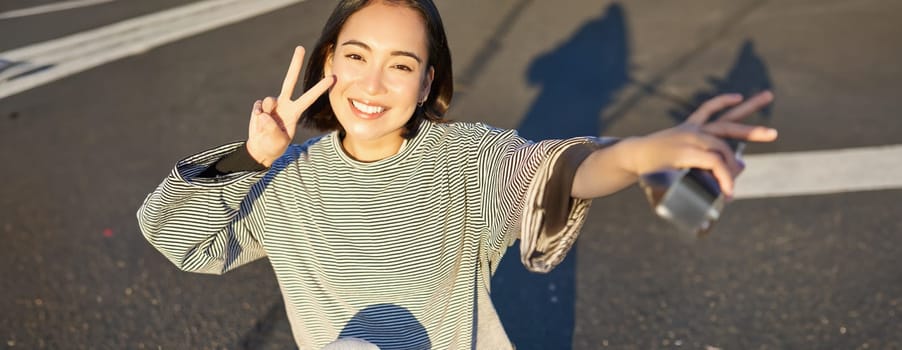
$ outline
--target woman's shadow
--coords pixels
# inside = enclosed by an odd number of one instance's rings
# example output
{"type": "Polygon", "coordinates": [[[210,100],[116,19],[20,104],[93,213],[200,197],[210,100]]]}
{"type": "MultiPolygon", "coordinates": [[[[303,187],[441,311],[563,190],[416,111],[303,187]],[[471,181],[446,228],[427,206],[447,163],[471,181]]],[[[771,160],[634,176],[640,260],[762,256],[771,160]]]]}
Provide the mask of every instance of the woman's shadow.
{"type": "MultiPolygon", "coordinates": [[[[739,93],[747,98],[760,92],[768,90],[773,91],[774,87],[765,60],[756,51],[754,41],[750,39],[746,39],[741,46],[734,62],[723,79],[711,76],[706,78],[710,88],[700,90],[695,93],[690,103],[682,105],[670,111],[670,115],[675,123],[681,123],[704,102],[718,95],[726,93],[739,93]]],[[[753,120],[752,123],[769,123],[773,106],[772,104],[762,109],[758,114],[759,120],[753,120]]],[[[716,115],[710,119],[715,120],[720,115],[716,115]]]]}
{"type": "MultiPolygon", "coordinates": [[[[536,140],[601,134],[608,126],[600,115],[611,102],[614,95],[629,82],[628,65],[630,53],[623,9],[617,3],[608,7],[602,16],[587,23],[569,40],[552,52],[536,59],[529,70],[529,82],[542,86],[542,91],[518,129],[525,138],[536,140]]],[[[567,349],[572,347],[575,316],[575,287],[576,249],[572,249],[563,263],[547,275],[529,273],[521,264],[519,258],[519,247],[515,245],[509,249],[493,279],[492,298],[509,336],[519,349],[567,349]]],[[[756,51],[754,41],[746,40],[739,49],[735,60],[723,78],[708,77],[709,87],[698,90],[689,101],[673,101],[677,106],[668,113],[675,123],[680,123],[703,102],[721,93],[740,93],[747,97],[761,91],[774,89],[765,61],[756,51]]],[[[760,118],[752,123],[769,123],[772,106],[768,106],[759,113],[760,118]]]]}
{"type": "MultiPolygon", "coordinates": [[[[535,59],[528,70],[527,77],[530,84],[541,86],[541,91],[517,129],[521,136],[533,140],[558,139],[579,136],[598,136],[608,127],[602,123],[601,113],[611,102],[616,93],[629,82],[628,69],[630,51],[623,7],[616,3],[607,7],[600,16],[583,24],[571,38],[552,51],[535,59]]],[[[492,298],[507,333],[518,349],[566,349],[571,347],[574,321],[576,249],[571,250],[568,257],[548,275],[530,273],[520,263],[518,246],[514,245],[507,252],[492,280],[492,298]]]]}

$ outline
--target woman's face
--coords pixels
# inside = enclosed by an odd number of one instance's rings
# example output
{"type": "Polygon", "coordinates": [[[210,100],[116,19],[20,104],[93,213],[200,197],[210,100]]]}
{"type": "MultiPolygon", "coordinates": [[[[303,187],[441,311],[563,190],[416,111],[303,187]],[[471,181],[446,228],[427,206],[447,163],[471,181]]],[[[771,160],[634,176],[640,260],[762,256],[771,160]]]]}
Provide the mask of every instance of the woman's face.
{"type": "Polygon", "coordinates": [[[412,116],[419,101],[425,100],[428,95],[434,71],[428,66],[427,30],[420,14],[409,8],[376,2],[363,8],[348,18],[338,36],[332,56],[327,60],[324,69],[325,74],[335,75],[336,81],[329,93],[330,104],[339,122],[346,132],[345,141],[366,142],[400,141],[405,125],[412,116]]]}

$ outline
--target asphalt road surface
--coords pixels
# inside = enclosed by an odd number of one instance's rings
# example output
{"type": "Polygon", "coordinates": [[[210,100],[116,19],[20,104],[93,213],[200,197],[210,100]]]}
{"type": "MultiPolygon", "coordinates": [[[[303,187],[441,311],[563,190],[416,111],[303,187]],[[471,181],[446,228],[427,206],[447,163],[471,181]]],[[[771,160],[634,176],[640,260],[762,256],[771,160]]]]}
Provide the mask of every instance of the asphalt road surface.
{"type": "MultiPolygon", "coordinates": [[[[180,272],[145,242],[136,225],[135,210],[179,158],[246,136],[247,114],[254,99],[277,93],[294,45],[313,44],[334,2],[308,0],[106,63],[0,99],[0,238],[0,347],[15,349],[279,349],[294,348],[274,274],[264,259],[219,277],[180,272]]],[[[749,155],[901,145],[902,27],[897,23],[902,3],[891,1],[630,1],[463,1],[439,2],[454,55],[457,91],[450,118],[517,129],[534,139],[595,134],[614,136],[640,135],[673,125],[701,100],[718,92],[772,89],[778,98],[773,107],[754,120],[781,129],[781,139],[773,144],[748,146],[749,155]]],[[[549,275],[528,274],[519,264],[516,247],[508,254],[493,281],[493,298],[506,328],[519,349],[678,348],[703,349],[902,349],[902,188],[867,191],[836,191],[802,196],[776,195],[732,202],[710,236],[690,240],[653,214],[637,187],[596,201],[578,244],[562,266],[549,275]]],[[[186,1],[162,0],[152,2],[114,1],[0,20],[0,53],[183,5],[186,1]]],[[[0,13],[60,2],[12,0],[0,4],[0,13]]],[[[795,183],[815,181],[773,168],[771,181],[795,183]]],[[[880,166],[871,172],[894,171],[880,166]]]]}

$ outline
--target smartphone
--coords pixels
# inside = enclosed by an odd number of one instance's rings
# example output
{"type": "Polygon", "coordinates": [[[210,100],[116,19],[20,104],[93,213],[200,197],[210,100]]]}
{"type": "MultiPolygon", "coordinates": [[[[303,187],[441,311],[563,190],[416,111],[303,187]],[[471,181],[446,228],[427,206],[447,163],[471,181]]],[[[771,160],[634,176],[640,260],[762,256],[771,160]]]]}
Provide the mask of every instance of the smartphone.
{"type": "MultiPolygon", "coordinates": [[[[644,191],[649,202],[657,215],[672,223],[682,230],[688,232],[696,237],[703,236],[710,232],[711,228],[720,217],[725,205],[725,198],[716,179],[710,171],[696,168],[669,170],[643,175],[639,182],[644,191]]],[[[727,140],[736,158],[740,160],[745,143],[740,141],[732,140],[727,140]]]]}

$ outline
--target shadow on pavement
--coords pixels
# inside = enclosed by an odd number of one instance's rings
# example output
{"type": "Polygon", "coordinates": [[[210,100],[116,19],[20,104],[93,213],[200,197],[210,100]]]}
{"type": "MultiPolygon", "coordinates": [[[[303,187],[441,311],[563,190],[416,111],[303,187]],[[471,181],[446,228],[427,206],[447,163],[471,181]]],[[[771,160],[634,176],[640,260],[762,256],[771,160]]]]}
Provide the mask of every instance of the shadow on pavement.
{"type": "MultiPolygon", "coordinates": [[[[600,16],[585,23],[566,41],[552,51],[535,59],[531,64],[527,76],[529,83],[541,86],[541,91],[517,129],[523,137],[533,140],[553,139],[600,135],[608,126],[602,122],[601,113],[611,102],[615,94],[629,82],[628,71],[630,51],[623,7],[616,3],[607,7],[600,16]]],[[[506,253],[493,279],[491,295],[506,331],[518,349],[567,349],[572,343],[574,321],[576,249],[572,249],[562,264],[546,275],[530,273],[520,263],[518,245],[514,245],[506,253]]]]}
{"type": "MultiPolygon", "coordinates": [[[[254,327],[248,330],[241,339],[240,343],[241,349],[247,350],[262,349],[268,343],[267,339],[269,339],[276,329],[279,323],[286,323],[288,322],[283,299],[280,297],[276,302],[271,305],[264,316],[255,323],[254,327]]],[[[291,344],[287,344],[292,350],[297,348],[291,344]]]]}
{"type": "MultiPolygon", "coordinates": [[[[518,128],[519,133],[529,139],[538,140],[602,134],[613,120],[602,119],[601,114],[611,103],[617,92],[630,82],[629,71],[630,52],[625,14],[622,7],[615,3],[607,8],[601,16],[585,24],[567,41],[553,51],[536,59],[531,65],[528,75],[529,83],[541,85],[541,91],[518,128]]],[[[511,340],[521,349],[554,349],[569,348],[573,341],[574,321],[576,249],[571,250],[567,259],[547,276],[527,272],[519,262],[519,248],[515,245],[508,252],[493,280],[492,297],[511,340]]],[[[694,94],[691,102],[681,104],[669,113],[675,122],[682,122],[703,102],[719,94],[731,92],[740,93],[747,97],[761,91],[774,89],[765,61],[755,50],[754,41],[746,40],[741,47],[735,61],[723,79],[708,77],[710,87],[694,94]]],[[[774,106],[770,105],[759,113],[766,120],[750,121],[756,123],[767,122],[774,106]]]]}
{"type": "MultiPolygon", "coordinates": [[[[755,50],[754,41],[746,39],[725,78],[708,77],[707,81],[711,85],[710,89],[695,92],[691,103],[670,111],[670,115],[677,124],[685,121],[692,112],[705,101],[720,94],[729,93],[741,93],[745,98],[766,90],[775,90],[767,66],[764,60],[755,50]]],[[[759,113],[763,120],[755,121],[749,121],[754,123],[769,122],[773,104],[764,108],[759,113]]]]}

